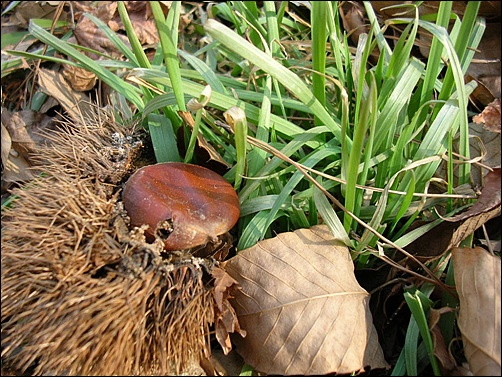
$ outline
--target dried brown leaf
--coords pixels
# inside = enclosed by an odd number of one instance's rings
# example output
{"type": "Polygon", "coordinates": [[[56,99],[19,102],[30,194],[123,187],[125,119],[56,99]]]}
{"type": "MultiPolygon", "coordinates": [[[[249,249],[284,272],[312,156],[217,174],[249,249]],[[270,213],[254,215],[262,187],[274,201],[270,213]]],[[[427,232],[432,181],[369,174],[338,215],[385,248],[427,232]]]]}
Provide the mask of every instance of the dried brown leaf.
{"type": "Polygon", "coordinates": [[[378,368],[387,368],[372,320],[369,304],[369,295],[355,280],[353,263],[347,248],[336,241],[326,225],[279,234],[276,238],[265,240],[250,248],[242,251],[236,256],[224,263],[224,268],[242,287],[231,301],[236,310],[241,326],[248,332],[245,338],[235,337],[234,341],[238,351],[248,363],[258,370],[269,374],[304,375],[361,372],[365,367],[378,368]]]}
{"type": "MultiPolygon", "coordinates": [[[[476,50],[473,61],[468,67],[467,74],[473,77],[487,88],[492,97],[489,102],[481,101],[477,98],[474,100],[485,106],[495,98],[500,98],[501,94],[501,62],[500,58],[501,54],[501,26],[500,22],[491,22],[487,23],[485,32],[476,50]]],[[[493,2],[499,5],[499,15],[500,13],[500,2],[493,2]]],[[[471,96],[475,97],[475,93],[471,96]]]]}
{"type": "Polygon", "coordinates": [[[211,273],[215,280],[214,284],[215,294],[215,300],[218,307],[222,312],[223,308],[223,301],[228,298],[228,289],[234,285],[238,285],[237,281],[232,278],[232,277],[221,268],[215,267],[211,273]]]}
{"type": "Polygon", "coordinates": [[[56,99],[73,120],[80,120],[82,117],[87,118],[92,118],[94,112],[88,96],[83,93],[75,91],[65,79],[64,80],[63,74],[45,69],[40,69],[38,78],[39,85],[41,90],[48,95],[56,99]]]}
{"type": "MultiPolygon", "coordinates": [[[[469,125],[469,132],[470,138],[469,142],[470,156],[478,158],[478,156],[482,158],[482,164],[492,168],[496,168],[501,166],[501,144],[502,138],[501,133],[493,132],[489,131],[483,124],[477,124],[472,121],[469,125]]],[[[473,165],[471,171],[472,183],[478,187],[484,187],[483,179],[487,172],[486,168],[479,166],[473,165]]]]}
{"type": "Polygon", "coordinates": [[[342,18],[343,26],[345,30],[354,42],[357,44],[359,37],[362,33],[367,33],[369,29],[369,25],[365,24],[364,15],[360,4],[352,3],[351,5],[347,4],[348,10],[347,8],[344,14],[342,7],[341,9],[341,14],[342,18]]]}
{"type": "Polygon", "coordinates": [[[500,168],[494,168],[492,172],[488,173],[485,178],[485,184],[480,196],[474,204],[468,210],[446,220],[433,228],[411,243],[406,247],[407,251],[416,256],[423,261],[428,261],[442,256],[445,252],[453,247],[457,247],[462,241],[476,230],[493,218],[500,215],[501,207],[501,191],[500,168]]]}
{"type": "MultiPolygon", "coordinates": [[[[86,47],[88,47],[116,58],[120,57],[122,54],[114,44],[96,24],[86,17],[82,17],[75,28],[74,33],[79,45],[86,47]]],[[[89,13],[98,18],[106,24],[109,24],[116,12],[117,6],[117,2],[110,2],[93,8],[89,13]]],[[[129,44],[126,36],[124,35],[117,34],[119,38],[121,38],[124,43],[129,44]]],[[[94,59],[98,59],[98,56],[94,54],[87,54],[94,59]]],[[[113,29],[115,29],[112,25],[108,25],[113,29]]]]}
{"type": "Polygon", "coordinates": [[[34,174],[29,170],[30,164],[23,156],[12,147],[12,139],[7,128],[2,123],[1,128],[1,156],[3,168],[2,175],[2,189],[9,187],[12,182],[19,182],[28,181],[34,178],[34,174]]]}
{"type": "Polygon", "coordinates": [[[210,272],[215,280],[214,285],[214,299],[216,304],[214,317],[215,319],[215,335],[225,354],[228,354],[232,349],[231,340],[229,334],[236,332],[245,337],[247,332],[241,329],[237,316],[234,309],[228,300],[230,296],[230,289],[239,284],[230,275],[221,268],[216,267],[210,272]]]}
{"type": "Polygon", "coordinates": [[[10,18],[10,22],[27,28],[28,24],[31,19],[48,19],[52,20],[54,18],[58,4],[55,4],[58,2],[50,1],[46,1],[42,2],[23,2],[14,8],[14,12],[10,18]]]}
{"type": "Polygon", "coordinates": [[[7,129],[2,122],[1,127],[1,157],[2,165],[6,164],[9,157],[10,152],[12,144],[12,141],[9,133],[7,129]]]}
{"type": "Polygon", "coordinates": [[[473,117],[473,121],[478,124],[483,123],[485,128],[490,131],[500,133],[501,131],[501,120],[500,99],[498,98],[486,106],[482,113],[473,117]]]}
{"type": "Polygon", "coordinates": [[[37,151],[37,147],[46,141],[39,133],[44,129],[51,126],[53,122],[51,118],[43,114],[37,113],[31,110],[24,110],[2,117],[2,161],[5,169],[2,176],[2,181],[7,182],[25,182],[31,180],[36,176],[37,172],[31,168],[34,164],[32,160],[33,153],[37,151]]]}
{"type": "Polygon", "coordinates": [[[63,67],[63,75],[70,84],[75,91],[80,92],[91,90],[95,85],[97,80],[97,76],[93,73],[89,71],[79,67],[75,67],[71,65],[65,64],[63,67]]]}
{"type": "Polygon", "coordinates": [[[470,207],[467,211],[445,220],[451,222],[456,222],[471,218],[484,213],[488,213],[494,209],[498,208],[500,211],[501,199],[501,168],[494,168],[493,171],[488,173],[485,177],[485,183],[481,194],[474,205],[470,207]]]}
{"type": "MultiPolygon", "coordinates": [[[[151,9],[148,1],[126,1],[125,5],[135,33],[142,45],[152,45],[158,42],[158,35],[151,9]]],[[[80,45],[92,48],[96,50],[115,57],[119,57],[123,55],[97,25],[86,17],[82,17],[75,29],[74,34],[80,45]]],[[[117,2],[103,3],[105,4],[92,8],[89,12],[109,26],[113,31],[118,32],[117,35],[125,43],[129,45],[128,39],[125,35],[125,29],[117,10],[117,2]]],[[[97,55],[89,54],[90,57],[97,59],[97,55]]]]}
{"type": "Polygon", "coordinates": [[[459,296],[460,309],[458,323],[464,345],[464,351],[471,370],[474,375],[496,376],[501,374],[501,262],[500,258],[489,253],[481,247],[473,248],[453,248],[452,254],[456,285],[459,296]]]}
{"type": "Polygon", "coordinates": [[[449,313],[455,309],[448,307],[443,307],[439,309],[430,308],[429,325],[431,333],[434,346],[434,354],[440,363],[441,371],[443,375],[451,375],[451,372],[457,368],[457,364],[455,359],[449,351],[439,325],[439,321],[442,314],[449,313]]]}

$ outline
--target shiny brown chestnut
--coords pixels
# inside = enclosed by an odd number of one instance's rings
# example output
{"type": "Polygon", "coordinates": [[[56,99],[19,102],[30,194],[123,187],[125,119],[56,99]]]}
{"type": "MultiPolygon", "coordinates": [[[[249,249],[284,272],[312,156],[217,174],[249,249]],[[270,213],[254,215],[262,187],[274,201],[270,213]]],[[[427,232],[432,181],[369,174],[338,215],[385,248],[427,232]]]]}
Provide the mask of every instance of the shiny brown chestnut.
{"type": "Polygon", "coordinates": [[[153,241],[156,235],[164,241],[165,249],[169,251],[188,249],[205,244],[210,241],[215,242],[218,236],[227,232],[237,223],[240,213],[240,209],[238,197],[232,186],[220,175],[206,168],[192,164],[177,162],[167,162],[143,167],[136,171],[127,181],[122,195],[125,208],[130,218],[131,226],[149,225],[144,234],[149,242],[153,241]]]}

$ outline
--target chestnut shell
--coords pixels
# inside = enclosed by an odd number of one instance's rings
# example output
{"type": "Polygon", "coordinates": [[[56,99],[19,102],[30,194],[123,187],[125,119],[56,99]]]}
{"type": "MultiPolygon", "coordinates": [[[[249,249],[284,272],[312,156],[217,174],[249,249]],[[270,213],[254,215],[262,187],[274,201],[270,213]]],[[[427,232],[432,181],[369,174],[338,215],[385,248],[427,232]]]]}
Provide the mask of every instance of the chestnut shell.
{"type": "Polygon", "coordinates": [[[128,180],[125,185],[122,196],[125,207],[133,227],[148,225],[145,234],[149,242],[153,241],[156,235],[164,241],[165,249],[169,251],[188,249],[205,244],[209,241],[216,241],[217,237],[227,232],[237,223],[240,213],[240,209],[238,197],[233,187],[220,175],[204,167],[192,164],[177,162],[167,162],[143,167],[137,170],[128,180]]]}

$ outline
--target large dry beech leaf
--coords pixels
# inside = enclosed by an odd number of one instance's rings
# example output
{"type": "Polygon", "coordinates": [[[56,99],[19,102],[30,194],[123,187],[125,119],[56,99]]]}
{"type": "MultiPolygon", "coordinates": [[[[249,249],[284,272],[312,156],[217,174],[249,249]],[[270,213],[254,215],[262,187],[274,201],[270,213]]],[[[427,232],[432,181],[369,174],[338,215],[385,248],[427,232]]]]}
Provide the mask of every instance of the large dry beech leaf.
{"type": "Polygon", "coordinates": [[[318,375],[332,373],[342,374],[363,371],[365,367],[376,368],[387,368],[374,326],[369,308],[369,295],[356,281],[352,262],[348,249],[336,241],[326,225],[280,234],[274,238],[261,241],[254,246],[239,253],[224,264],[224,269],[240,284],[241,289],[235,292],[232,302],[237,314],[240,325],[247,333],[246,337],[235,336],[234,341],[238,353],[257,370],[268,374],[289,375],[318,375]]]}
{"type": "Polygon", "coordinates": [[[500,258],[489,253],[481,247],[474,248],[452,248],[452,255],[455,274],[455,282],[459,296],[460,312],[459,310],[458,324],[462,337],[465,355],[472,373],[479,376],[501,376],[501,262],[500,258]]]}

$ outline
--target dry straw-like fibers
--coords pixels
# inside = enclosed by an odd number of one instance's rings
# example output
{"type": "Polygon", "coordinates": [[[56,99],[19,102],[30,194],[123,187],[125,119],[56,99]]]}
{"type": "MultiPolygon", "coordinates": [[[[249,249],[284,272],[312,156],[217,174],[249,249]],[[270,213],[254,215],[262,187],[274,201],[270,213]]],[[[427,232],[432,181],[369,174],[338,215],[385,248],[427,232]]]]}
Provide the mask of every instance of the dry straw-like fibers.
{"type": "Polygon", "coordinates": [[[42,174],[37,179],[14,191],[15,198],[11,207],[2,210],[1,294],[2,342],[2,361],[16,370],[37,375],[132,375],[181,373],[191,361],[207,356],[209,345],[209,328],[214,319],[213,292],[204,282],[204,260],[181,254],[168,256],[161,253],[162,244],[146,244],[141,232],[129,232],[120,200],[120,187],[131,172],[140,146],[133,127],[118,127],[109,113],[98,109],[95,118],[73,124],[64,120],[59,130],[50,134],[50,145],[41,150],[39,156],[42,174]]]}

